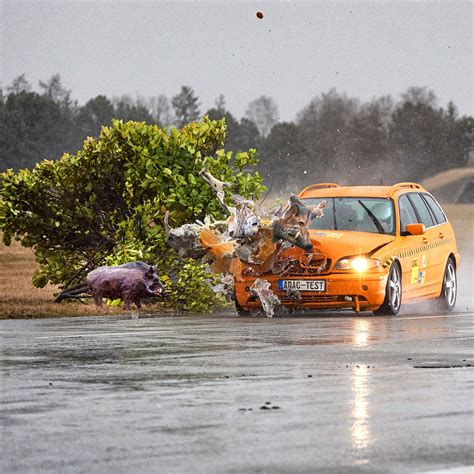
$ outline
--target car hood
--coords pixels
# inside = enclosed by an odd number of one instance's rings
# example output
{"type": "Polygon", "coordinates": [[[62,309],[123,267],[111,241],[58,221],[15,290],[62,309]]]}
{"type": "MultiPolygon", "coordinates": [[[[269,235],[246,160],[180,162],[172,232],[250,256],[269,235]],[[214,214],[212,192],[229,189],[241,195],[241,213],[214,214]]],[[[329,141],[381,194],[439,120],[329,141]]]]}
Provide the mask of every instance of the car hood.
{"type": "Polygon", "coordinates": [[[328,231],[310,230],[310,236],[313,243],[313,248],[323,254],[332,259],[334,263],[341,258],[349,256],[362,255],[370,255],[375,251],[393,241],[395,237],[391,235],[348,231],[328,231]]]}

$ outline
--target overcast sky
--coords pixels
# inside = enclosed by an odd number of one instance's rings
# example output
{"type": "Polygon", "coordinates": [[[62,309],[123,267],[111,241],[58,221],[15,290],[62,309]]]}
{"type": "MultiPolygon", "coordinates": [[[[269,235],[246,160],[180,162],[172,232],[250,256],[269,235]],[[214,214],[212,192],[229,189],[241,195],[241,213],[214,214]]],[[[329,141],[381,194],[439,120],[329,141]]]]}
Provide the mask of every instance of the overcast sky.
{"type": "Polygon", "coordinates": [[[239,118],[244,114],[248,103],[260,95],[270,95],[278,103],[281,120],[291,120],[314,97],[333,88],[364,100],[388,94],[397,98],[409,86],[427,86],[435,91],[443,107],[451,99],[463,114],[473,114],[473,3],[466,1],[374,1],[370,2],[314,1],[310,2],[252,1],[144,1],[66,0],[44,1],[0,0],[1,52],[1,79],[4,88],[22,72],[36,88],[38,81],[60,72],[64,84],[81,104],[98,94],[144,96],[175,95],[183,84],[193,87],[201,102],[203,111],[212,106],[216,97],[224,93],[228,109],[239,118]],[[265,18],[258,20],[256,11],[262,11],[265,18]]]}

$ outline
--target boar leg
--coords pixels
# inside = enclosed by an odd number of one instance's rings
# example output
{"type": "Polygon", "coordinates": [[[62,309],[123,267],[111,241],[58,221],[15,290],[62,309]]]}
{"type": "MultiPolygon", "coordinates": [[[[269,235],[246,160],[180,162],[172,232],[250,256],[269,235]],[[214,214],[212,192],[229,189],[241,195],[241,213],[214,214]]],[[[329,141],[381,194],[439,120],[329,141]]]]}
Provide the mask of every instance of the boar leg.
{"type": "Polygon", "coordinates": [[[95,304],[97,308],[101,308],[102,306],[102,293],[98,291],[94,292],[93,293],[93,297],[95,304]]]}
{"type": "Polygon", "coordinates": [[[131,304],[134,303],[139,310],[141,308],[140,299],[141,298],[134,297],[133,292],[132,294],[128,293],[124,293],[123,297],[124,305],[124,309],[126,310],[130,310],[131,308],[131,304]]]}
{"type": "Polygon", "coordinates": [[[121,299],[123,302],[123,306],[126,311],[130,310],[132,301],[132,296],[128,290],[126,289],[122,290],[121,299]]]}

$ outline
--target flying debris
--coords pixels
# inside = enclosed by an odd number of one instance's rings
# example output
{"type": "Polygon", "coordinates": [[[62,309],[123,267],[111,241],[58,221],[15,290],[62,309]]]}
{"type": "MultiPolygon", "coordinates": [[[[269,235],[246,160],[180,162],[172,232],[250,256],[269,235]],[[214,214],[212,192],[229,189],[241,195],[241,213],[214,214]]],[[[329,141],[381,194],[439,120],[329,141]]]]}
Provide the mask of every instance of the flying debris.
{"type": "Polygon", "coordinates": [[[271,289],[271,285],[268,281],[261,279],[257,278],[250,288],[250,291],[256,295],[260,301],[263,309],[267,317],[273,317],[275,309],[281,303],[279,299],[273,292],[271,289]]]}
{"type": "MultiPolygon", "coordinates": [[[[286,254],[286,250],[295,247],[301,249],[302,254],[312,256],[313,246],[308,227],[313,218],[322,218],[326,204],[325,200],[316,206],[306,206],[296,195],[291,195],[287,207],[267,211],[253,201],[236,194],[228,196],[233,205],[225,204],[226,190],[232,187],[230,183],[221,181],[213,176],[205,167],[198,173],[209,185],[228,215],[225,221],[212,222],[207,217],[204,223],[185,224],[177,228],[171,228],[169,224],[169,213],[165,213],[164,222],[168,245],[176,251],[180,257],[197,259],[209,264],[212,271],[224,275],[221,283],[213,287],[214,292],[223,292],[227,299],[234,296],[234,281],[242,275],[261,276],[268,272],[274,274],[283,275],[301,263],[286,254]]],[[[261,303],[265,314],[270,318],[280,302],[271,289],[270,283],[263,279],[257,278],[250,290],[261,303]]]]}
{"type": "Polygon", "coordinates": [[[293,301],[298,302],[302,300],[301,293],[297,290],[293,289],[289,289],[287,292],[287,297],[293,301]]]}
{"type": "Polygon", "coordinates": [[[226,273],[221,279],[220,283],[214,285],[212,289],[216,293],[222,293],[225,297],[227,302],[230,302],[233,298],[234,293],[235,289],[234,282],[234,276],[230,273],[226,273]]]}
{"type": "Polygon", "coordinates": [[[199,224],[186,224],[174,229],[169,226],[169,212],[166,213],[163,221],[167,239],[166,241],[168,245],[176,251],[181,257],[186,258],[198,259],[202,258],[206,255],[206,251],[201,244],[200,237],[199,239],[200,232],[203,226],[199,224]]]}
{"type": "Polygon", "coordinates": [[[204,167],[199,173],[200,175],[209,185],[219,201],[226,211],[230,212],[230,208],[226,204],[224,201],[225,194],[224,189],[231,187],[230,183],[221,181],[216,178],[204,167]]]}

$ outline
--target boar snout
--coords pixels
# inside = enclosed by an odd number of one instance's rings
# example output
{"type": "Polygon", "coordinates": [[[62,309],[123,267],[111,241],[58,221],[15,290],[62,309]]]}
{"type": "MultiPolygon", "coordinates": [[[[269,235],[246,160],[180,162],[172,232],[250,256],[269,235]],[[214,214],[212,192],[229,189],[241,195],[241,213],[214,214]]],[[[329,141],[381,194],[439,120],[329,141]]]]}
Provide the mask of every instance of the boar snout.
{"type": "Polygon", "coordinates": [[[159,278],[156,274],[154,274],[147,283],[146,288],[147,286],[147,291],[151,294],[155,296],[158,296],[165,297],[166,295],[165,289],[163,284],[159,278]]]}
{"type": "Polygon", "coordinates": [[[313,247],[313,245],[309,237],[309,233],[301,230],[296,234],[294,244],[306,251],[310,251],[313,247]]]}
{"type": "Polygon", "coordinates": [[[163,284],[160,282],[155,282],[150,286],[149,286],[148,290],[156,295],[161,295],[165,292],[163,284]]]}

